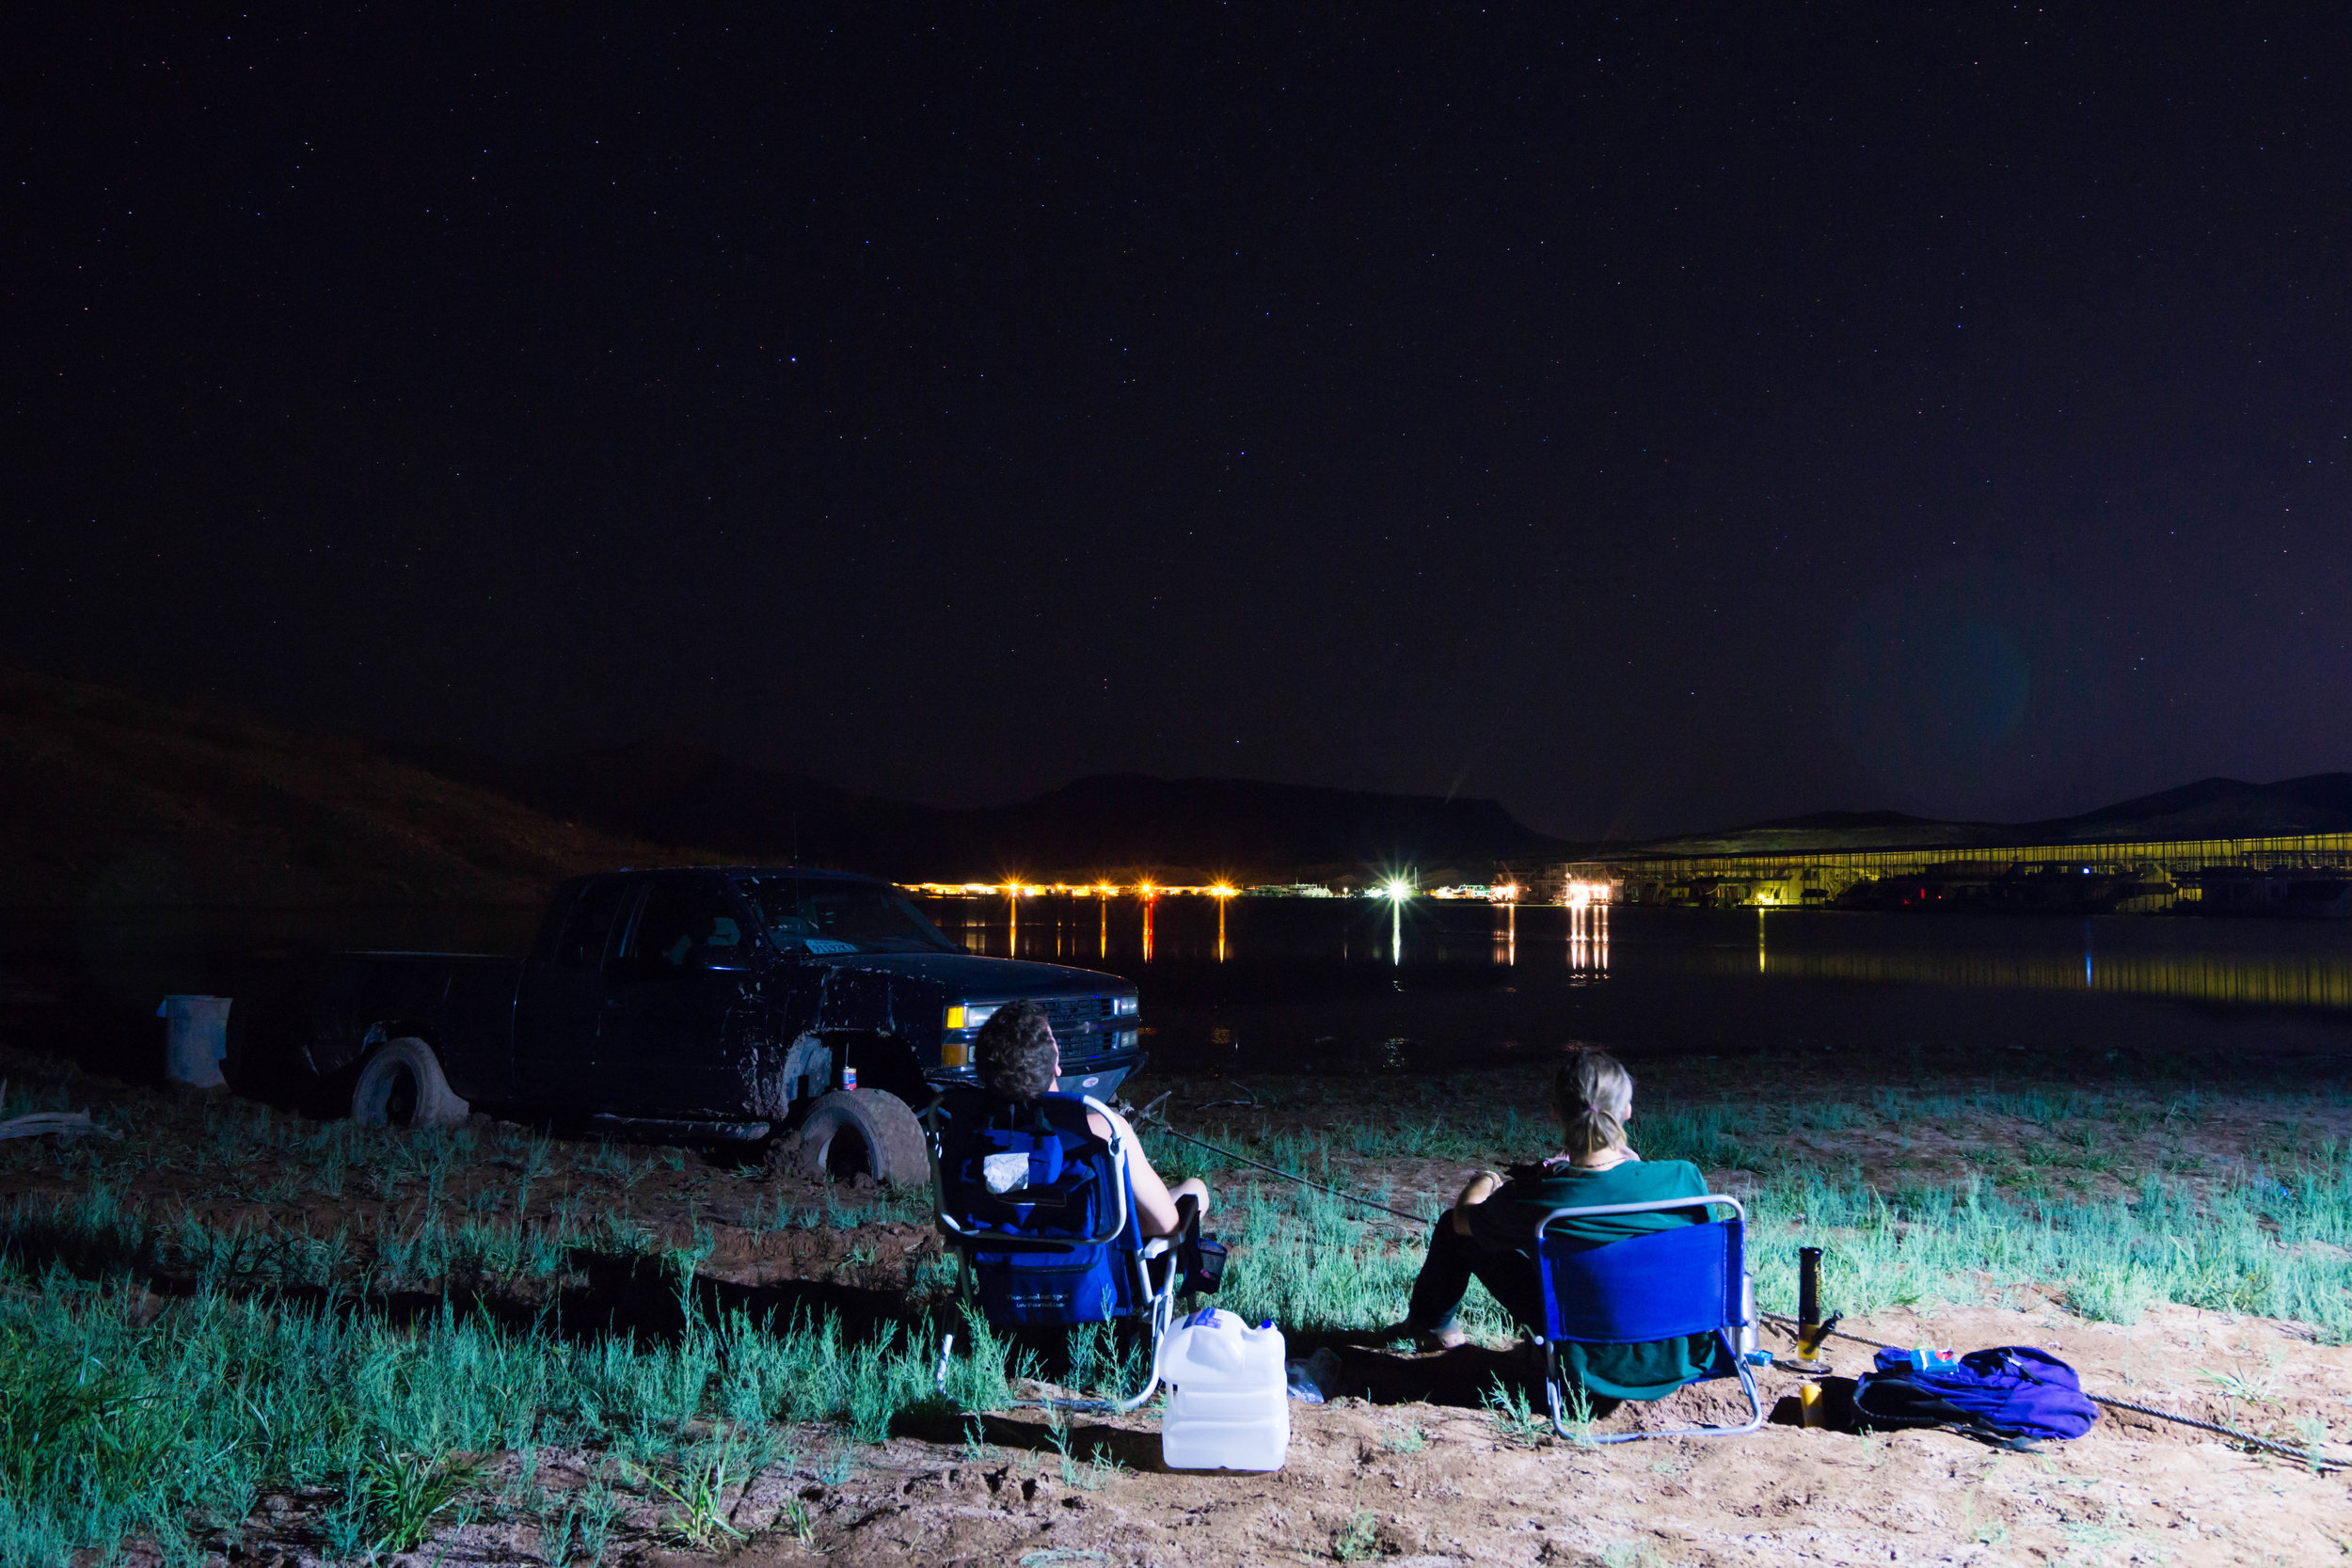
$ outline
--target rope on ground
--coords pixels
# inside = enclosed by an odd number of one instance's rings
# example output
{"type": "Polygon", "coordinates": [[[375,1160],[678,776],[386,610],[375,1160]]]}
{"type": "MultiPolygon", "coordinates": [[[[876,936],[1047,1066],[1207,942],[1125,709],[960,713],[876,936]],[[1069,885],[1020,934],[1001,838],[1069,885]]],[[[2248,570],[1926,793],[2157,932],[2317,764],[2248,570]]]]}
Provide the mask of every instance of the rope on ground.
{"type": "MultiPolygon", "coordinates": [[[[2243,1432],[2232,1427],[2128,1401],[2103,1396],[2085,1390],[2085,1397],[2105,1407],[2124,1410],[2225,1436],[2235,1442],[2264,1449],[2311,1465],[2315,1470],[2344,1469],[2344,1463],[2321,1454],[2314,1449],[2300,1449],[2243,1432]]],[[[1840,1330],[1830,1330],[1825,1337],[1840,1338],[1883,1350],[1899,1350],[1904,1348],[1840,1330]]],[[[1798,1331],[1798,1320],[1785,1314],[1763,1312],[1759,1317],[1784,1325],[1792,1335],[1798,1331]]]]}
{"type": "Polygon", "coordinates": [[[1367,1197],[1347,1192],[1178,1132],[1168,1125],[1158,1101],[1141,1112],[1138,1118],[1145,1124],[1181,1141],[1344,1200],[1380,1211],[1408,1221],[1424,1229],[1434,1222],[1429,1219],[1399,1210],[1367,1197]]]}

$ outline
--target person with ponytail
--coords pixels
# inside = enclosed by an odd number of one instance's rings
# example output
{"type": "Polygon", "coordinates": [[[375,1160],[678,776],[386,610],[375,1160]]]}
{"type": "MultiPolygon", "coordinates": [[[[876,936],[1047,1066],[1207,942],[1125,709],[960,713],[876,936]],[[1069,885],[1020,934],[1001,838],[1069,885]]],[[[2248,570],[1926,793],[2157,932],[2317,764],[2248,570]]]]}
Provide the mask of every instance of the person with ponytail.
{"type": "MultiPolygon", "coordinates": [[[[1629,1145],[1627,1125],[1632,1115],[1633,1079],[1621,1064],[1603,1051],[1580,1048],[1558,1070],[1549,1098],[1562,1132],[1562,1149],[1534,1164],[1475,1174],[1432,1230],[1428,1254],[1411,1292],[1406,1319],[1385,1337],[1414,1336],[1423,1350],[1450,1349],[1466,1341],[1456,1315],[1470,1280],[1476,1277],[1514,1318],[1535,1333],[1542,1320],[1540,1287],[1534,1254],[1534,1228],[1547,1213],[1558,1208],[1627,1204],[1704,1195],[1708,1191],[1699,1169],[1688,1161],[1644,1162],[1629,1145]]],[[[1626,1345],[1562,1345],[1563,1370],[1593,1395],[1620,1400],[1659,1398],[1680,1386],[1711,1362],[1715,1349],[1710,1336],[1626,1345]]],[[[1706,1220],[1705,1210],[1693,1208],[1565,1221],[1554,1230],[1581,1251],[1646,1232],[1706,1220]]]]}

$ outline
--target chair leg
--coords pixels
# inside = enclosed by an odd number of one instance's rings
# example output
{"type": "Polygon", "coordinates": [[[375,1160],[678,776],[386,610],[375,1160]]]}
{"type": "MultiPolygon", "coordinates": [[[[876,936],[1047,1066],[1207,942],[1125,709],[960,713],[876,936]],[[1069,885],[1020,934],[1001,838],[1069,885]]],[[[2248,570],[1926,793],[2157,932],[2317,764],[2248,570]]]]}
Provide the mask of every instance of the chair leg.
{"type": "Polygon", "coordinates": [[[1557,1344],[1539,1336],[1534,1339],[1544,1352],[1543,1382],[1548,1412],[1556,1433],[1562,1437],[1573,1440],[1574,1436],[1564,1418],[1563,1411],[1565,1397],[1558,1371],[1557,1344]]]}
{"type": "Polygon", "coordinates": [[[1738,1355],[1738,1347],[1729,1329],[1718,1329],[1718,1336],[1732,1356],[1742,1391],[1750,1405],[1750,1418],[1742,1424],[1731,1426],[1708,1426],[1598,1435],[1590,1439],[1595,1443],[1613,1444],[1655,1438],[1688,1436],[1740,1435],[1756,1432],[1765,1422],[1765,1414],[1751,1367],[1738,1355]]]}
{"type": "MultiPolygon", "coordinates": [[[[1150,1362],[1146,1383],[1138,1393],[1115,1404],[1114,1408],[1120,1413],[1131,1412],[1147,1402],[1158,1387],[1157,1353],[1172,1322],[1177,1271],[1171,1260],[1170,1266],[1157,1290],[1152,1292],[1145,1319],[1147,1326],[1146,1340],[1150,1362]]],[[[1143,1278],[1148,1290],[1150,1286],[1149,1265],[1143,1265],[1143,1278]]]]}
{"type": "Polygon", "coordinates": [[[1144,1318],[1150,1360],[1147,1379],[1141,1390],[1125,1399],[1053,1399],[1014,1401],[1014,1408],[1050,1408],[1073,1413],[1103,1414],[1125,1414],[1139,1408],[1151,1399],[1160,1386],[1156,1366],[1158,1349],[1172,1323],[1176,1275],[1172,1267],[1156,1290],[1152,1286],[1147,1260],[1137,1259],[1138,1274],[1149,1303],[1144,1318]]]}

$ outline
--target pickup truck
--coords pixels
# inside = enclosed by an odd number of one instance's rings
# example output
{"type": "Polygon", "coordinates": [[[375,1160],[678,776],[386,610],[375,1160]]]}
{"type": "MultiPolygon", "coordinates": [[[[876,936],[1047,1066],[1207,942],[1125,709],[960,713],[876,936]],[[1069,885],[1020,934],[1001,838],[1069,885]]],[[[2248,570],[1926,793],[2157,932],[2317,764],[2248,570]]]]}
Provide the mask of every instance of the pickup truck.
{"type": "Polygon", "coordinates": [[[364,1122],[428,1124],[460,1120],[478,1105],[596,1129],[699,1140],[767,1140],[771,1154],[836,1175],[863,1172],[888,1183],[926,1180],[928,1164],[915,1111],[940,1089],[976,1080],[970,1048],[979,1026],[999,1005],[1025,999],[1043,1007],[1062,1050],[1062,1089],[1105,1097],[1141,1062],[1137,990],[1122,977],[1071,967],[970,955],[948,938],[896,886],[866,877],[798,867],[626,870],[576,879],[558,889],[525,958],[413,953],[343,954],[319,975],[302,1055],[316,1083],[349,1091],[352,1115],[364,1122]]]}

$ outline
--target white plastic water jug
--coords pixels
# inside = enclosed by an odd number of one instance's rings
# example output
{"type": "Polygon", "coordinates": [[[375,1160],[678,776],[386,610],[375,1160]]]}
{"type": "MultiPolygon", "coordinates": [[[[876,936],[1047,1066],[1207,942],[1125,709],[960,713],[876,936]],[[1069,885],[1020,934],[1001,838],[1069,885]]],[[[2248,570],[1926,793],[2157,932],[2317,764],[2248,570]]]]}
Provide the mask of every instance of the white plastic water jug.
{"type": "Polygon", "coordinates": [[[1170,1468],[1272,1471],[1282,1467],[1290,1433],[1283,1335],[1270,1323],[1252,1329],[1234,1314],[1211,1308],[1193,1313],[1164,1337],[1155,1361],[1160,1378],[1171,1386],[1163,1420],[1163,1459],[1170,1468]]]}
{"type": "Polygon", "coordinates": [[[167,1021],[165,1071],[167,1080],[199,1087],[218,1086],[225,1082],[217,1065],[226,1055],[226,1023],[233,999],[208,995],[167,995],[155,1015],[167,1021]]]}

